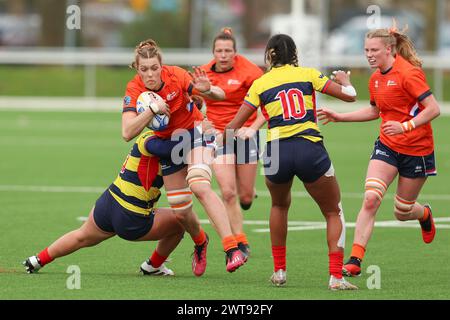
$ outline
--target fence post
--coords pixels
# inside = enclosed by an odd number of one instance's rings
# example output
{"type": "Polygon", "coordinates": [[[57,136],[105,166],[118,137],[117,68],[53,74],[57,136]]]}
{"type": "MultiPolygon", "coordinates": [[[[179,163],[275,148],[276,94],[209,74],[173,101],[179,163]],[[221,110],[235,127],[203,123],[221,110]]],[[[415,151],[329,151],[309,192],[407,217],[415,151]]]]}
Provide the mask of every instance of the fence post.
{"type": "Polygon", "coordinates": [[[96,97],[96,66],[93,64],[85,64],[84,73],[84,96],[87,97],[92,97],[92,98],[96,97]]]}

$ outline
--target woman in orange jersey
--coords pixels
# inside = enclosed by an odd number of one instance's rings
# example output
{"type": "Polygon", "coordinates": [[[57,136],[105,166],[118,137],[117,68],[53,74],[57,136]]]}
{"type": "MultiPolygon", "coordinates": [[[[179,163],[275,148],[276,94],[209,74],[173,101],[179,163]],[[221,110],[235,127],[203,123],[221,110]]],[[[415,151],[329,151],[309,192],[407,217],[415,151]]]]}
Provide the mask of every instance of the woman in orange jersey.
{"type": "Polygon", "coordinates": [[[370,66],[377,69],[372,75],[369,81],[370,100],[371,106],[354,112],[340,114],[325,108],[318,111],[319,119],[323,120],[325,124],[329,122],[352,122],[369,121],[381,118],[380,137],[376,140],[366,176],[364,201],[357,217],[354,241],[350,258],[343,268],[344,275],[351,276],[359,275],[367,244],[372,234],[376,214],[387,189],[398,175],[397,189],[394,201],[394,214],[399,221],[418,220],[422,230],[422,235],[424,243],[430,243],[434,240],[435,228],[430,206],[420,204],[416,201],[428,176],[436,175],[433,137],[431,123],[440,113],[440,109],[427,84],[421,61],[418,57],[411,41],[405,34],[394,28],[388,29],[378,29],[367,33],[365,43],[365,54],[370,66]]]}
{"type": "MultiPolygon", "coordinates": [[[[256,124],[252,131],[251,125],[255,122],[256,113],[244,124],[252,133],[248,140],[232,140],[217,150],[217,155],[213,165],[214,172],[221,191],[223,200],[229,217],[233,233],[238,241],[238,245],[247,259],[249,252],[248,241],[243,229],[243,218],[237,199],[239,198],[240,205],[243,210],[249,209],[255,196],[255,183],[257,167],[259,139],[258,130],[260,125],[256,124]]],[[[263,72],[259,67],[236,52],[236,41],[230,28],[225,28],[214,38],[212,51],[215,58],[207,64],[199,67],[205,71],[212,84],[216,85],[223,89],[226,95],[226,100],[220,100],[205,99],[207,119],[212,122],[215,129],[222,133],[226,125],[232,120],[242,104],[245,96],[253,81],[261,76],[263,72]]],[[[261,116],[263,123],[266,120],[261,116]]]]}
{"type": "Polygon", "coordinates": [[[329,290],[345,290],[358,289],[342,278],[343,255],[345,240],[345,223],[340,198],[340,192],[333,165],[325,148],[316,119],[316,91],[350,102],[356,100],[356,91],[350,83],[349,75],[342,71],[336,73],[336,78],[341,84],[331,81],[316,69],[299,66],[296,44],[290,36],[283,34],[276,34],[268,41],[265,52],[265,60],[270,67],[270,71],[254,81],[246,96],[243,104],[234,118],[225,128],[234,131],[241,127],[259,106],[268,123],[268,133],[266,149],[264,156],[265,181],[271,195],[270,233],[274,271],[270,279],[275,286],[283,286],[286,282],[286,249],[288,226],[288,214],[291,201],[291,188],[295,177],[300,179],[308,192],[318,205],[327,223],[327,241],[329,253],[329,290]]]}
{"type": "Polygon", "coordinates": [[[99,198],[90,212],[87,220],[80,228],[65,234],[39,253],[26,259],[23,263],[28,273],[34,273],[54,259],[68,255],[82,248],[94,246],[116,235],[128,241],[150,241],[159,240],[157,247],[150,258],[141,264],[141,272],[146,275],[159,275],[170,276],[175,274],[163,264],[170,254],[176,247],[183,237],[184,229],[170,208],[154,208],[161,194],[159,190],[162,186],[161,170],[157,158],[149,152],[145,143],[154,136],[150,130],[140,136],[132,148],[115,180],[99,198]]]}
{"type": "Polygon", "coordinates": [[[151,153],[159,157],[169,204],[195,243],[192,265],[194,274],[200,276],[205,272],[208,237],[200,226],[198,218],[192,210],[192,192],[200,201],[221,239],[226,256],[226,270],[232,272],[244,264],[244,257],[238,249],[236,240],[233,235],[223,202],[211,188],[211,174],[210,164],[213,160],[214,146],[202,133],[201,123],[203,116],[199,110],[195,108],[189,96],[193,94],[198,94],[205,98],[221,100],[225,97],[223,90],[211,84],[205,72],[198,68],[194,68],[194,73],[190,74],[179,67],[163,65],[161,51],[155,42],[151,39],[140,43],[135,50],[135,60],[132,65],[137,70],[137,75],[128,84],[123,108],[122,123],[122,129],[123,137],[128,141],[138,134],[148,123],[152,114],[161,113],[171,114],[168,127],[161,131],[155,131],[155,136],[146,143],[151,153]],[[138,115],[136,108],[136,102],[139,95],[143,92],[149,90],[155,92],[165,100],[154,102],[149,110],[138,115]]]}

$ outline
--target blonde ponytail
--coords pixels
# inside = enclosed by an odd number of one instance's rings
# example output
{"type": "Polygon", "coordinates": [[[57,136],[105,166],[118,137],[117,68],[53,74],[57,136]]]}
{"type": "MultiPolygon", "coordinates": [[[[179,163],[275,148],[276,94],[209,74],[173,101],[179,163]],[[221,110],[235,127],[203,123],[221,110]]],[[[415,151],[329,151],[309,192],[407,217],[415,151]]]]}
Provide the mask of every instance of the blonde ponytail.
{"type": "Polygon", "coordinates": [[[397,53],[414,66],[418,67],[422,67],[422,61],[419,57],[411,40],[406,34],[407,26],[401,31],[397,30],[395,19],[394,21],[394,26],[389,29],[379,29],[373,30],[367,33],[366,36],[367,39],[378,38],[382,39],[386,46],[392,47],[392,55],[398,54],[397,53]]]}

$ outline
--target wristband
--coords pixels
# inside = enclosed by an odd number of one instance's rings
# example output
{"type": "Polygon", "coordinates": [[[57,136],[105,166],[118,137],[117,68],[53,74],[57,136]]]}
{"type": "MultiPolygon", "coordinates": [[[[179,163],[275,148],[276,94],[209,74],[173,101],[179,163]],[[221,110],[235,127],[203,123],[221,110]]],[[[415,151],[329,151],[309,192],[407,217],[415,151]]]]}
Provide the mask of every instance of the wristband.
{"type": "Polygon", "coordinates": [[[415,124],[413,120],[408,120],[410,121],[406,121],[402,123],[401,124],[404,134],[406,132],[411,132],[416,127],[415,124]]]}
{"type": "Polygon", "coordinates": [[[355,89],[352,85],[347,85],[349,86],[341,86],[341,92],[345,94],[352,97],[356,97],[357,95],[357,93],[355,89]]]}

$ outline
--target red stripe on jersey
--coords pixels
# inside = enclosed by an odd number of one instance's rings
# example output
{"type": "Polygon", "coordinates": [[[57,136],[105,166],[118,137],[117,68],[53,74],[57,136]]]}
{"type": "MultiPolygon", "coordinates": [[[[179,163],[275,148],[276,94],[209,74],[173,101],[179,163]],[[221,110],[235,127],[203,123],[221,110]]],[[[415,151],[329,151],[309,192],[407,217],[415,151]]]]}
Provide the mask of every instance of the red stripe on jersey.
{"type": "Polygon", "coordinates": [[[159,158],[154,156],[150,156],[152,157],[142,155],[138,167],[137,173],[140,181],[145,190],[148,191],[152,185],[154,180],[158,174],[159,168],[159,158]]]}
{"type": "Polygon", "coordinates": [[[331,80],[328,80],[323,88],[321,92],[324,93],[326,93],[326,91],[331,83],[331,80]]]}

